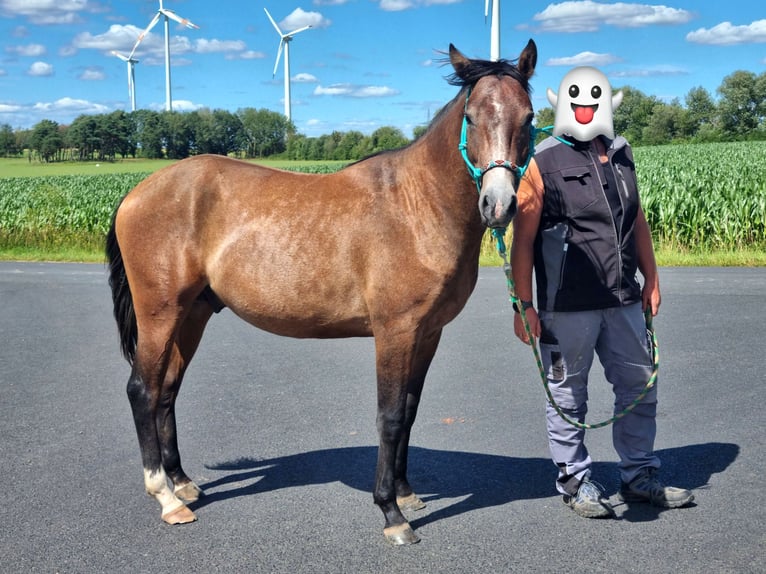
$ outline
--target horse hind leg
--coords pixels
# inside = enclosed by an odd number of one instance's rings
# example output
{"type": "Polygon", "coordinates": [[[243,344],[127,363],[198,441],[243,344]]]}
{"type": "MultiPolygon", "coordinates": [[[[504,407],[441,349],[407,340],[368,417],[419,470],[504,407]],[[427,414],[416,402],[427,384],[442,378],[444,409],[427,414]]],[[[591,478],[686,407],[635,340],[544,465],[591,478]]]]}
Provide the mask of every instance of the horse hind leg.
{"type": "Polygon", "coordinates": [[[176,435],[174,405],[185,368],[198,344],[203,327],[210,315],[210,307],[201,310],[198,303],[190,304],[186,311],[183,306],[163,308],[160,312],[144,313],[143,322],[141,315],[148,302],[136,305],[138,325],[143,325],[138,337],[134,362],[127,388],[141,452],[146,492],[160,503],[162,520],[170,524],[188,523],[196,520],[196,516],[168,485],[170,480],[180,496],[194,498],[195,490],[199,490],[184,473],[180,465],[176,435]],[[179,325],[190,325],[197,328],[186,329],[182,335],[179,325]]]}
{"type": "Polygon", "coordinates": [[[178,333],[171,355],[166,373],[157,414],[157,426],[163,467],[173,486],[173,492],[178,498],[187,503],[194,502],[204,495],[203,490],[193,482],[183,470],[178,446],[175,404],[186,370],[199,344],[205,327],[214,310],[206,302],[198,300],[194,304],[188,316],[184,321],[178,333]]]}
{"type": "Polygon", "coordinates": [[[161,514],[163,520],[170,524],[184,523],[194,521],[196,517],[168,486],[168,477],[163,465],[162,452],[158,431],[158,411],[161,395],[161,383],[164,373],[166,359],[158,356],[158,363],[163,366],[149,366],[153,363],[144,359],[145,351],[140,350],[146,347],[146,337],[143,337],[144,343],[139,342],[139,349],[127,387],[127,392],[134,418],[141,454],[144,473],[144,483],[146,492],[160,503],[162,509],[161,514]]]}

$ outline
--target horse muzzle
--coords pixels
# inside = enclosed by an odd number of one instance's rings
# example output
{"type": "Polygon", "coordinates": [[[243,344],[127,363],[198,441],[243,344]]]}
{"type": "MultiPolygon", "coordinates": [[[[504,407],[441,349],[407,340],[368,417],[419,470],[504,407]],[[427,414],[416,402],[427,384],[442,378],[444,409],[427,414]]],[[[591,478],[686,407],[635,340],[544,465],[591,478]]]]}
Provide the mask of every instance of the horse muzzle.
{"type": "Polygon", "coordinates": [[[479,199],[479,209],[482,221],[488,228],[503,228],[509,225],[516,213],[517,209],[517,199],[515,190],[511,189],[506,189],[495,191],[491,186],[482,190],[479,199]]]}

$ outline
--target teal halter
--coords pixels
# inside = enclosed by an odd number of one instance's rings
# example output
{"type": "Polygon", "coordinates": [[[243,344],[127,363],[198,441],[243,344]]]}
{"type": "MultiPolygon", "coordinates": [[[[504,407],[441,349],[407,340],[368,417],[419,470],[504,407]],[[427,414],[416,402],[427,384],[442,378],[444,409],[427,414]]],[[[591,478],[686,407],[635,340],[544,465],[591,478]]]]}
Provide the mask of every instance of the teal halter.
{"type": "Polygon", "coordinates": [[[472,179],[475,183],[480,194],[481,192],[481,183],[484,175],[492,169],[501,167],[514,172],[520,180],[524,175],[534,154],[534,143],[537,131],[535,127],[530,124],[530,137],[529,152],[523,165],[519,166],[514,161],[506,160],[493,160],[481,167],[474,166],[468,157],[467,150],[467,116],[466,112],[468,100],[471,93],[471,88],[468,88],[466,96],[462,125],[460,142],[458,147],[472,179]]]}

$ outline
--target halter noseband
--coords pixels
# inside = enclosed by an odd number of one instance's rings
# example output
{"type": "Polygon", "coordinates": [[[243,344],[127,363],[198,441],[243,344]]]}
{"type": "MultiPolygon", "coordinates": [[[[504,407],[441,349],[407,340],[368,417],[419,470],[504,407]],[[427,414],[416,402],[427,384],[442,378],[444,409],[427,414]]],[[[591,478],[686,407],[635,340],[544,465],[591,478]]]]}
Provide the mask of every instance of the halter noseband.
{"type": "Polygon", "coordinates": [[[494,160],[489,162],[482,167],[478,167],[473,164],[468,157],[467,150],[467,104],[473,88],[468,87],[465,100],[460,142],[458,147],[471,177],[477,186],[477,190],[481,193],[481,183],[484,175],[492,169],[501,167],[516,173],[520,180],[523,177],[535,152],[534,147],[534,143],[536,135],[536,128],[530,124],[530,135],[529,152],[523,166],[518,166],[515,162],[507,160],[494,160]]]}

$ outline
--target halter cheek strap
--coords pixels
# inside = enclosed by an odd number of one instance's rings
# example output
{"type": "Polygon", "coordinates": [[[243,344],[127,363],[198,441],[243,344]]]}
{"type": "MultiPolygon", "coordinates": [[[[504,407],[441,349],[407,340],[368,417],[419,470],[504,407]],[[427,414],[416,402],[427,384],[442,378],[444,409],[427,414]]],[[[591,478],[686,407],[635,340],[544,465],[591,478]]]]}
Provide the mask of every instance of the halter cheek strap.
{"type": "Polygon", "coordinates": [[[481,167],[475,166],[468,157],[467,150],[467,105],[471,92],[471,87],[467,92],[464,107],[464,113],[461,130],[460,142],[458,148],[471,176],[477,187],[478,192],[481,193],[481,183],[484,175],[493,168],[504,168],[516,173],[520,180],[524,175],[534,154],[534,143],[536,135],[536,128],[530,124],[530,137],[529,152],[522,167],[518,165],[514,162],[509,160],[493,160],[481,167]]]}

